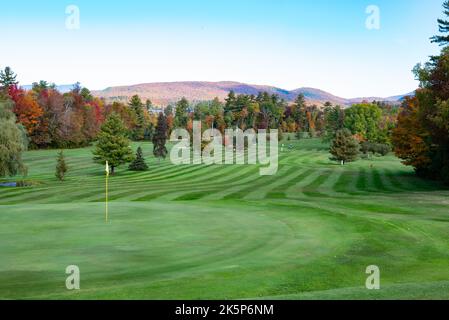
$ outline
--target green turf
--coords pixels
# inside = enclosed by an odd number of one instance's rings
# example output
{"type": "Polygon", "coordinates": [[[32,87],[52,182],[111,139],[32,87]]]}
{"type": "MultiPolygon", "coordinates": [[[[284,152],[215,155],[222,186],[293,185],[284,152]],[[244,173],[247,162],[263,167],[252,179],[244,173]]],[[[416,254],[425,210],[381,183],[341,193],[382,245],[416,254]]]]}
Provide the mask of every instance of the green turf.
{"type": "Polygon", "coordinates": [[[28,179],[36,185],[25,188],[0,188],[0,299],[97,299],[251,299],[255,298],[292,299],[445,299],[449,298],[449,191],[436,183],[418,179],[408,167],[392,156],[359,161],[343,167],[330,161],[326,146],[315,140],[291,141],[295,149],[281,152],[278,175],[261,177],[257,166],[173,166],[167,161],[159,163],[151,156],[152,145],[143,142],[142,147],[150,165],[149,172],[134,173],[122,168],[110,180],[110,224],[104,222],[104,184],[103,167],[93,163],[90,149],[66,150],[70,170],[65,183],[57,182],[54,173],[57,151],[29,151],[24,156],[29,169],[28,179]],[[68,291],[65,287],[65,268],[69,265],[79,265],[81,272],[81,291],[68,291]],[[381,291],[365,290],[366,266],[379,265],[381,272],[381,291]]]}

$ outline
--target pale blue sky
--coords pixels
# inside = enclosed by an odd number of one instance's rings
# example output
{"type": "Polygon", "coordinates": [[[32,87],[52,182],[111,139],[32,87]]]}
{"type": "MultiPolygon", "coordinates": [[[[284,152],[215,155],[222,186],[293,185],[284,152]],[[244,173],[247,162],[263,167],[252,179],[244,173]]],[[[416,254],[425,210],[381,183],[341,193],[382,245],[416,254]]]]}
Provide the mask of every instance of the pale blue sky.
{"type": "Polygon", "coordinates": [[[257,84],[268,84],[290,89],[306,86],[319,88],[343,97],[370,96],[388,96],[409,92],[418,86],[410,71],[416,63],[426,61],[428,56],[438,52],[438,46],[430,43],[429,38],[438,31],[436,19],[441,16],[441,0],[241,0],[87,1],[38,1],[2,2],[0,13],[0,27],[2,31],[2,48],[0,52],[0,67],[10,66],[18,73],[20,82],[26,84],[42,79],[60,84],[79,82],[92,89],[100,89],[110,86],[150,82],[196,80],[210,81],[231,80],[257,84]],[[80,30],[66,30],[66,6],[73,4],[80,8],[80,30]],[[380,30],[369,30],[364,26],[368,16],[365,11],[370,4],[380,8],[380,30]]]}

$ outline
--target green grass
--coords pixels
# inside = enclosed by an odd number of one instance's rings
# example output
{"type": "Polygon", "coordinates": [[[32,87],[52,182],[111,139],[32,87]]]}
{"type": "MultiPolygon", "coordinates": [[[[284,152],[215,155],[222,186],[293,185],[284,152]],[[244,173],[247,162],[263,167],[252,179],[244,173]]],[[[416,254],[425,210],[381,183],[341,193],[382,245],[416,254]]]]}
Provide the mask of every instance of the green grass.
{"type": "Polygon", "coordinates": [[[408,167],[392,156],[363,160],[343,166],[330,162],[326,146],[315,140],[285,141],[294,145],[294,149],[281,152],[278,175],[261,177],[257,166],[173,166],[167,161],[159,163],[151,156],[151,144],[142,143],[151,170],[143,173],[128,172],[124,166],[110,180],[110,223],[104,223],[104,168],[92,162],[90,148],[65,151],[70,169],[66,182],[60,184],[54,176],[57,151],[29,151],[24,157],[30,173],[26,179],[36,183],[30,188],[0,188],[0,299],[251,299],[255,298],[290,299],[449,299],[449,191],[433,182],[418,179],[408,167]],[[65,268],[69,265],[79,265],[81,272],[81,291],[68,291],[65,287],[65,268]],[[381,269],[381,291],[365,290],[366,267],[373,264],[381,269]]]}

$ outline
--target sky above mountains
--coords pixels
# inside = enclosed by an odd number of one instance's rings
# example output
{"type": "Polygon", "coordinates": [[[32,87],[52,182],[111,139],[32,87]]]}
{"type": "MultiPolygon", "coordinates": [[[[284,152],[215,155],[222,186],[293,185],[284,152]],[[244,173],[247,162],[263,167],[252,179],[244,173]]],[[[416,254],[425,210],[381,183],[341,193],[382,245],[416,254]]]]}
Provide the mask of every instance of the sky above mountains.
{"type": "Polygon", "coordinates": [[[418,86],[411,71],[416,63],[427,61],[426,57],[439,51],[438,45],[430,44],[429,38],[438,32],[436,20],[441,14],[443,0],[313,0],[264,0],[124,1],[96,1],[74,0],[69,2],[41,1],[3,2],[0,14],[0,27],[4,32],[0,57],[0,67],[11,66],[22,84],[28,84],[42,79],[60,84],[80,82],[92,89],[101,89],[111,86],[164,81],[215,81],[230,80],[258,84],[269,84],[288,89],[306,86],[329,91],[343,97],[372,96],[389,96],[413,90],[418,86]],[[379,9],[379,29],[369,29],[366,25],[367,19],[373,18],[373,11],[365,11],[372,5],[379,9]],[[72,10],[66,11],[68,5],[75,5],[79,10],[79,28],[72,28],[77,14],[72,10]]]}

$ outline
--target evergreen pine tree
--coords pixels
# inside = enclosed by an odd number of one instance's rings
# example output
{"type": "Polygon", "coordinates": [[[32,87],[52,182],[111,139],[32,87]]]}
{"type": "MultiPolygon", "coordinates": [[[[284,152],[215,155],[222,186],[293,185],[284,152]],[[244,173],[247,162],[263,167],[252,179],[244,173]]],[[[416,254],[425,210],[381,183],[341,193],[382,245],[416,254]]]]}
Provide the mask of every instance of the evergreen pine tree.
{"type": "Polygon", "coordinates": [[[224,109],[225,113],[231,113],[234,111],[236,103],[236,96],[234,91],[232,90],[228,93],[228,97],[225,99],[226,103],[224,109]]]}
{"type": "Polygon", "coordinates": [[[307,119],[306,114],[306,103],[304,95],[300,93],[295,100],[294,105],[293,113],[293,117],[298,126],[299,130],[300,131],[304,132],[308,132],[309,131],[307,119]]]}
{"type": "Polygon", "coordinates": [[[135,159],[133,160],[129,166],[129,170],[134,171],[144,171],[148,170],[148,166],[145,162],[145,161],[141,147],[139,146],[137,150],[135,159]]]}
{"type": "MultiPolygon", "coordinates": [[[[437,43],[442,46],[448,45],[449,41],[449,35],[436,35],[431,38],[431,42],[433,43],[437,43]]],[[[439,29],[440,33],[448,33],[449,31],[449,21],[447,20],[442,19],[438,19],[439,29]]],[[[443,3],[444,13],[446,17],[449,17],[449,0],[448,0],[443,3]]]]}
{"type": "Polygon", "coordinates": [[[146,121],[144,113],[144,105],[138,95],[134,95],[131,99],[129,103],[129,105],[133,111],[135,115],[136,119],[136,125],[132,133],[132,138],[136,140],[143,140],[144,138],[144,134],[146,123],[146,121]]]}
{"type": "Polygon", "coordinates": [[[9,66],[4,69],[4,71],[0,69],[0,86],[5,88],[9,88],[9,86],[13,85],[17,85],[18,83],[16,80],[16,76],[9,66]]]}
{"type": "Polygon", "coordinates": [[[158,120],[156,127],[155,132],[152,139],[153,145],[153,153],[155,157],[160,159],[161,158],[165,158],[168,152],[165,146],[167,138],[167,123],[165,115],[163,113],[159,113],[158,120]]]}
{"type": "Polygon", "coordinates": [[[330,106],[326,107],[324,114],[324,119],[325,123],[324,128],[324,133],[322,137],[323,141],[328,142],[332,141],[335,137],[336,132],[344,128],[345,110],[338,105],[334,107],[330,106]]]}
{"type": "Polygon", "coordinates": [[[176,103],[175,116],[175,126],[178,128],[185,128],[187,127],[188,119],[188,115],[189,103],[187,99],[183,97],[181,100],[176,103]]]}
{"type": "Polygon", "coordinates": [[[110,166],[111,174],[114,174],[114,168],[133,160],[133,156],[132,151],[129,145],[130,143],[125,126],[120,118],[117,114],[113,113],[107,119],[102,126],[98,138],[98,142],[94,151],[93,150],[94,160],[98,163],[105,164],[107,160],[110,166]]]}
{"type": "Polygon", "coordinates": [[[55,177],[56,176],[57,177],[59,181],[64,181],[64,179],[65,175],[68,170],[68,168],[66,164],[64,156],[63,151],[60,151],[58,154],[55,177]]]}
{"type": "Polygon", "coordinates": [[[150,111],[151,110],[153,106],[151,100],[149,99],[147,99],[145,103],[145,108],[146,106],[147,111],[150,111]]]}
{"type": "Polygon", "coordinates": [[[357,159],[360,151],[360,146],[358,141],[354,138],[349,130],[345,128],[337,131],[334,139],[331,144],[330,153],[334,156],[330,159],[334,161],[339,161],[343,165],[348,162],[352,162],[357,159]]]}

